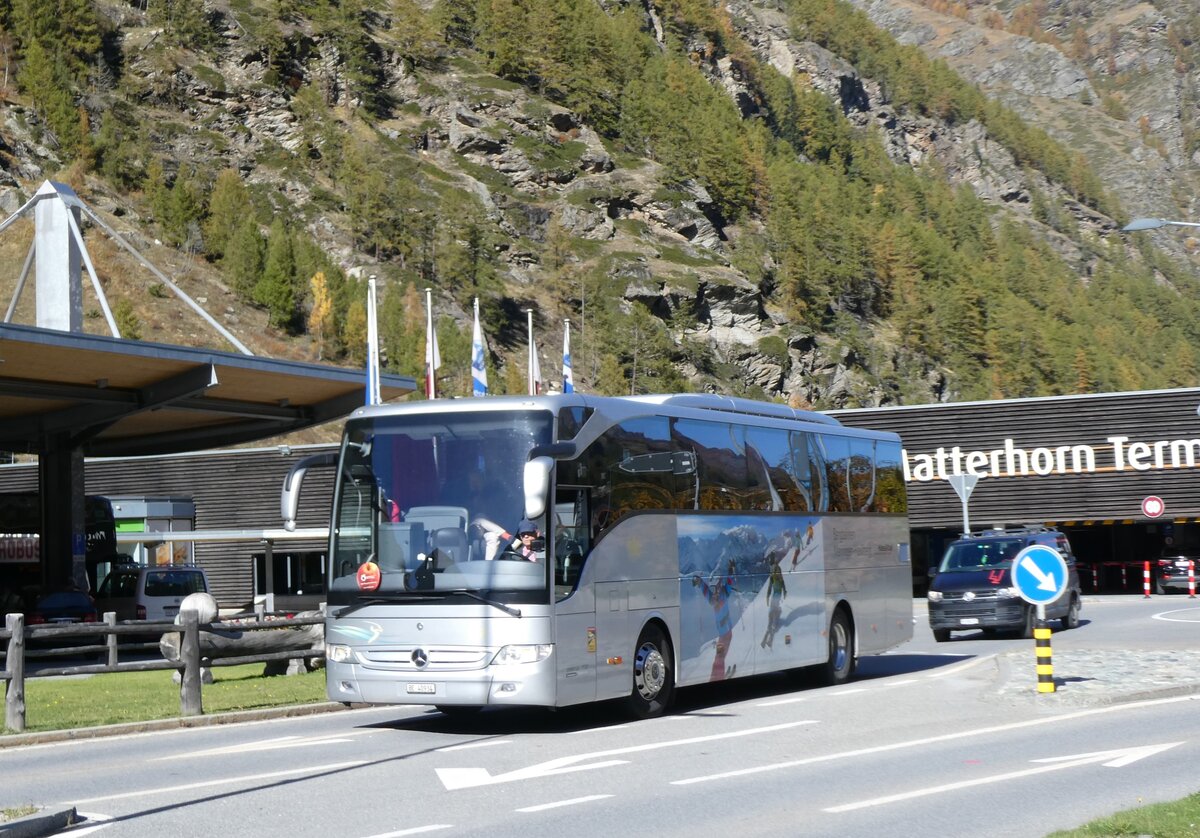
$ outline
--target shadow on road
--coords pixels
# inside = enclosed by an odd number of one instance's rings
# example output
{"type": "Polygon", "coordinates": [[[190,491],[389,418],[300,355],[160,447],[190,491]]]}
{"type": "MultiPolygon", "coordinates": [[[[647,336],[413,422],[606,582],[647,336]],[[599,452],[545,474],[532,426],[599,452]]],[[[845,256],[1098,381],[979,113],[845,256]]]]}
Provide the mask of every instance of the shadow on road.
{"type": "MultiPolygon", "coordinates": [[[[482,708],[477,711],[446,714],[432,707],[416,714],[361,726],[368,729],[419,730],[427,732],[488,737],[515,734],[561,734],[634,723],[619,700],[554,710],[542,708],[482,708]]],[[[803,669],[682,688],[677,691],[671,714],[741,715],[740,703],[785,697],[804,692],[826,689],[816,669],[803,669]]],[[[961,663],[977,656],[967,653],[962,655],[896,654],[860,658],[855,682],[860,682],[930,671],[961,663]]]]}

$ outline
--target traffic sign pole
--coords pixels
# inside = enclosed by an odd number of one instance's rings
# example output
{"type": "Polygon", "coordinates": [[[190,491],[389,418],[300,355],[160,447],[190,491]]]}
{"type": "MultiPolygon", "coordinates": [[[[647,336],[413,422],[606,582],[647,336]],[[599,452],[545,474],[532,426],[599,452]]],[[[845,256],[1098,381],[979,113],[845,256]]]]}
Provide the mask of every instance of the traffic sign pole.
{"type": "Polygon", "coordinates": [[[949,476],[948,481],[962,501],[963,529],[964,534],[970,533],[970,529],[968,505],[969,498],[979,479],[979,475],[973,474],[956,474],[949,476]]]}
{"type": "Polygon", "coordinates": [[[1034,629],[1036,664],[1037,680],[1037,693],[1055,693],[1056,687],[1053,676],[1051,641],[1051,630],[1045,622],[1045,606],[1039,604],[1037,608],[1038,612],[1038,621],[1034,629]]]}
{"type": "Polygon", "coordinates": [[[1010,574],[1013,586],[1020,597],[1036,609],[1036,621],[1034,631],[1038,693],[1052,693],[1057,690],[1053,675],[1050,638],[1051,632],[1046,623],[1046,605],[1059,599],[1066,591],[1068,571],[1065,559],[1057,550],[1046,545],[1036,544],[1023,549],[1014,557],[1010,574]]]}

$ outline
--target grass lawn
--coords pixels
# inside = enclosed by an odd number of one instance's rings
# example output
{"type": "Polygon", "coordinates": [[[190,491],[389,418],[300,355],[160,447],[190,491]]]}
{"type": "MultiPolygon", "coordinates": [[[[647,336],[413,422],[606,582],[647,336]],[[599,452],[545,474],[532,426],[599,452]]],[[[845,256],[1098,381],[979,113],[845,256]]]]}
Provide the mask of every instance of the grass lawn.
{"type": "MultiPolygon", "coordinates": [[[[178,717],[180,713],[179,687],[172,679],[172,670],[145,672],[107,673],[84,677],[60,678],[31,678],[26,681],[26,732],[34,732],[178,717]]],[[[214,684],[202,685],[202,701],[205,714],[227,711],[255,709],[326,701],[324,669],[299,675],[264,677],[262,663],[213,668],[214,684]]]]}
{"type": "Polygon", "coordinates": [[[1073,830],[1055,832],[1046,838],[1120,838],[1138,836],[1149,838],[1192,838],[1200,834],[1200,792],[1177,801],[1150,805],[1124,811],[1095,821],[1073,830]]]}

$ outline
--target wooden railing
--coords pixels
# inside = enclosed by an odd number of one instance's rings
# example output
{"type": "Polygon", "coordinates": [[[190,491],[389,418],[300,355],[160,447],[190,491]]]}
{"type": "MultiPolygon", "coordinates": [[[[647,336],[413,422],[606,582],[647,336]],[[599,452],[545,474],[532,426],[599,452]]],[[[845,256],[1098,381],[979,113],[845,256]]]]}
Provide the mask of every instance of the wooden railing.
{"type": "Polygon", "coordinates": [[[252,663],[321,658],[324,654],[323,644],[243,655],[228,647],[216,652],[202,654],[202,632],[216,635],[319,625],[324,623],[324,615],[277,618],[264,614],[200,624],[196,611],[181,611],[178,624],[171,621],[126,621],[118,623],[113,612],[103,614],[103,622],[73,624],[65,626],[25,626],[23,614],[8,614],[0,634],[0,644],[6,644],[5,663],[0,679],[6,682],[5,709],[5,727],[14,732],[24,732],[26,725],[25,683],[28,678],[39,677],[176,669],[180,674],[180,715],[194,716],[203,714],[201,689],[202,668],[252,663]],[[119,638],[176,632],[179,636],[178,659],[145,660],[120,662],[119,652],[159,648],[159,643],[119,646],[119,638]],[[35,651],[38,658],[90,655],[102,655],[104,663],[43,668],[27,673],[26,662],[30,656],[29,641],[53,641],[81,637],[83,644],[35,651]]]}

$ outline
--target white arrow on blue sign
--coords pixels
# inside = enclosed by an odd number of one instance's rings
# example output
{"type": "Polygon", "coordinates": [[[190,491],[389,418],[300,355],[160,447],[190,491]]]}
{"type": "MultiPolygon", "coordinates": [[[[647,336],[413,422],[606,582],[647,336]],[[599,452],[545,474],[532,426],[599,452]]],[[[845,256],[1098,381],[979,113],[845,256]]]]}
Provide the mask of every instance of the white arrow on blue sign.
{"type": "Polygon", "coordinates": [[[1012,582],[1021,598],[1035,605],[1045,605],[1058,599],[1066,589],[1068,570],[1064,558],[1056,549],[1043,545],[1032,545],[1020,551],[1014,559],[1011,574],[1012,582]]]}

